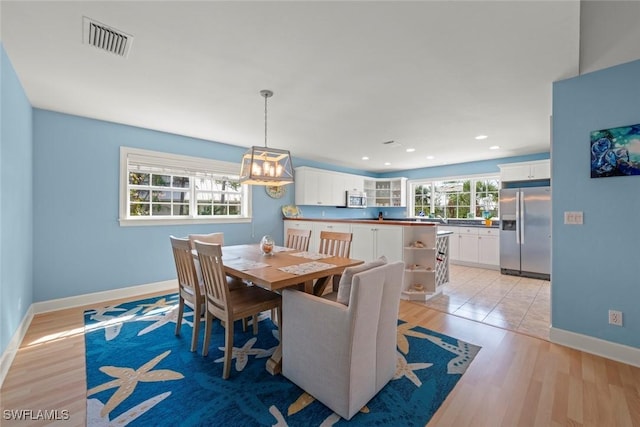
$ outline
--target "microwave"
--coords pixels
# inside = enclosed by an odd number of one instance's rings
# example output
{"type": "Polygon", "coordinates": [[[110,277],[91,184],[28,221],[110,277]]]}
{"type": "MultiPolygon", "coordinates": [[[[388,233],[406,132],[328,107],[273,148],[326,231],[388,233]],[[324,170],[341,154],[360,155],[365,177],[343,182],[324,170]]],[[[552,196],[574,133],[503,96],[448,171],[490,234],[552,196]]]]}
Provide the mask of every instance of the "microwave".
{"type": "Polygon", "coordinates": [[[367,208],[367,198],[366,193],[357,191],[346,191],[346,208],[367,208]]]}

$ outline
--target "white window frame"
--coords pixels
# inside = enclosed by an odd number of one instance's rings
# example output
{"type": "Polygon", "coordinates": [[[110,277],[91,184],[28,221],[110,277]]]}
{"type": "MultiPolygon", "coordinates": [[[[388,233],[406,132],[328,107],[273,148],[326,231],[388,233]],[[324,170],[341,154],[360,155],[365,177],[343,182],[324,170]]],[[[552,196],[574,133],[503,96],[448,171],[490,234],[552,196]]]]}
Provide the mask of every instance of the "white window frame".
{"type": "MultiPolygon", "coordinates": [[[[464,180],[470,180],[474,182],[481,179],[496,179],[501,186],[500,173],[483,173],[479,174],[444,177],[437,177],[417,179],[409,180],[407,183],[407,194],[408,199],[406,215],[409,218],[420,218],[414,214],[415,208],[415,200],[414,187],[420,185],[429,185],[433,186],[433,182],[464,180]]],[[[471,192],[470,196],[475,205],[470,208],[475,212],[476,190],[474,185],[472,185],[470,191],[471,192]]],[[[430,212],[425,212],[426,216],[428,216],[430,212]]],[[[433,210],[433,205],[429,208],[433,210]]],[[[472,219],[480,219],[475,217],[472,219]]]]}
{"type": "MultiPolygon", "coordinates": [[[[153,216],[133,217],[129,215],[129,193],[128,189],[129,175],[129,162],[149,165],[153,167],[164,168],[169,172],[185,174],[192,177],[199,173],[204,173],[234,177],[239,177],[240,163],[234,163],[211,159],[174,154],[121,146],[120,151],[120,171],[119,220],[120,226],[147,226],[213,223],[247,223],[252,221],[251,192],[251,186],[242,184],[242,212],[240,216],[206,217],[196,216],[197,209],[191,205],[188,217],[153,216]]],[[[196,201],[196,197],[191,197],[192,204],[196,201]]]]}

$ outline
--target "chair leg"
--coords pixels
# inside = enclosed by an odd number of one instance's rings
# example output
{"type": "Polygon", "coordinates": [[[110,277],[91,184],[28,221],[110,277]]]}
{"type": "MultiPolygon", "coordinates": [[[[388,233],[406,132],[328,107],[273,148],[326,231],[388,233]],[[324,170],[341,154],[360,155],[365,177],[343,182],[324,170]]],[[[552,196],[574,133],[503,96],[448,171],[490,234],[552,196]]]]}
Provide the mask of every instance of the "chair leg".
{"type": "Polygon", "coordinates": [[[193,313],[194,311],[193,324],[191,346],[190,351],[193,352],[197,350],[197,345],[199,333],[201,312],[200,314],[201,307],[200,309],[200,304],[194,304],[193,313]]]}
{"type": "Polygon", "coordinates": [[[258,315],[256,314],[255,313],[252,317],[253,329],[253,335],[257,335],[258,333],[258,318],[257,320],[258,315]]]}
{"type": "Polygon", "coordinates": [[[205,321],[205,330],[204,337],[203,350],[202,354],[203,356],[207,356],[209,347],[211,332],[212,324],[214,320],[214,318],[212,314],[207,310],[205,321]]]}
{"type": "Polygon", "coordinates": [[[243,332],[246,332],[248,327],[248,323],[247,318],[243,318],[242,321],[243,332]]]}
{"type": "Polygon", "coordinates": [[[184,300],[181,296],[179,299],[178,315],[177,316],[176,322],[175,335],[178,336],[180,335],[181,325],[183,316],[184,306],[184,300]]]}
{"type": "Polygon", "coordinates": [[[225,349],[224,360],[223,373],[222,378],[226,380],[230,375],[232,358],[233,344],[234,324],[233,320],[228,320],[225,331],[225,349]]]}

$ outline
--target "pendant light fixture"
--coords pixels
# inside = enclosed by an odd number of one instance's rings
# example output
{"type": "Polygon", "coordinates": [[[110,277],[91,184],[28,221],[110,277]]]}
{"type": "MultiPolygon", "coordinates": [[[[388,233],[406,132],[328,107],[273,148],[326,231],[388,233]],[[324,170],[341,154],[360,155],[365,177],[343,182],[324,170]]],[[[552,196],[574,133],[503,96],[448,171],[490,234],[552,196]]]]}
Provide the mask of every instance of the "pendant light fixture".
{"type": "Polygon", "coordinates": [[[267,147],[267,99],[273,95],[272,90],[261,90],[260,94],[265,100],[265,138],[264,147],[253,146],[243,155],[240,176],[240,182],[244,184],[257,185],[279,186],[293,183],[294,179],[293,170],[290,153],[288,150],[276,149],[267,147]]]}

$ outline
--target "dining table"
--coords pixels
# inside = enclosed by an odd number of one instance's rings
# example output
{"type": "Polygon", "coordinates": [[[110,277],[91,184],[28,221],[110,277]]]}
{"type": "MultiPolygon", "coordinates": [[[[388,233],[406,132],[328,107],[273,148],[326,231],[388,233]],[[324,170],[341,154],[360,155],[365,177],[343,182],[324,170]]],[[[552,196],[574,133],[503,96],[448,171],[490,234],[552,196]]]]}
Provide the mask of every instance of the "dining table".
{"type": "MultiPolygon", "coordinates": [[[[243,244],[222,247],[222,258],[226,274],[230,276],[237,277],[269,290],[276,292],[289,287],[298,287],[308,293],[319,296],[323,294],[327,285],[331,283],[331,278],[335,275],[339,275],[348,267],[359,265],[365,261],[354,259],[334,256],[307,251],[303,251],[277,246],[272,247],[268,254],[263,253],[260,244],[243,244]]],[[[266,364],[267,371],[274,375],[281,372],[282,354],[281,344],[282,334],[280,334],[280,343],[266,364]]]]}

